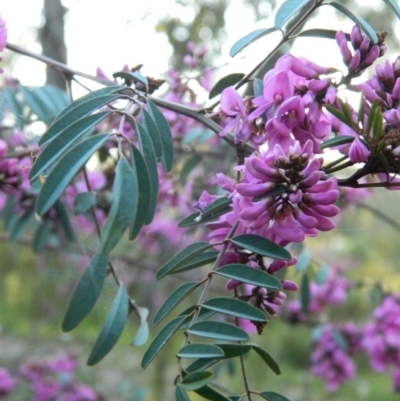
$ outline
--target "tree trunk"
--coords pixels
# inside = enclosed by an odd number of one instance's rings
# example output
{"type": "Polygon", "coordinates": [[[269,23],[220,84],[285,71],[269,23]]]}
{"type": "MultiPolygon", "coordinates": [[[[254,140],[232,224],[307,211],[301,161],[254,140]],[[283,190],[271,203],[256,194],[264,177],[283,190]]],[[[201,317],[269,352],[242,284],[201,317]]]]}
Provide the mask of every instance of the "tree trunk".
{"type": "MultiPolygon", "coordinates": [[[[44,0],[44,16],[45,22],[39,33],[42,46],[42,51],[43,55],[50,57],[65,64],[67,60],[67,50],[64,35],[64,16],[67,10],[62,4],[60,0],[44,0]]],[[[64,90],[66,89],[66,83],[64,77],[58,72],[51,68],[47,67],[46,72],[46,84],[52,84],[64,90]]]]}

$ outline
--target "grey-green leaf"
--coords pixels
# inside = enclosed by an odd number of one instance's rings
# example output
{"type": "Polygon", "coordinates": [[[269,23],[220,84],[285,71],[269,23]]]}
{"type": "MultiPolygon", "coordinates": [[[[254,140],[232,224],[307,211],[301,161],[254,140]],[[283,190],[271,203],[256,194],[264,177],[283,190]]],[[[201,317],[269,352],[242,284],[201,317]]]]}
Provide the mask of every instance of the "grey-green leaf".
{"type": "Polygon", "coordinates": [[[181,385],[185,390],[190,391],[196,390],[201,388],[205,386],[213,377],[214,376],[212,372],[208,371],[196,371],[185,376],[182,381],[181,385]]]}
{"type": "Polygon", "coordinates": [[[202,337],[211,338],[223,341],[245,341],[249,340],[249,335],[241,328],[231,324],[223,322],[207,321],[202,322],[198,322],[193,325],[188,329],[188,333],[202,337]]]}
{"type": "Polygon", "coordinates": [[[74,201],[73,205],[74,213],[75,215],[79,215],[84,213],[88,211],[96,202],[96,196],[94,192],[84,192],[82,193],[78,193],[75,198],[74,201]]]}
{"type": "Polygon", "coordinates": [[[82,276],[72,297],[62,324],[62,331],[71,331],[84,319],[94,306],[102,290],[107,271],[108,259],[107,257],[103,257],[96,253],[93,257],[89,265],[82,276]]]}
{"type": "Polygon", "coordinates": [[[145,353],[142,360],[141,365],[142,368],[145,369],[172,336],[179,328],[187,316],[178,316],[168,323],[158,334],[154,339],[145,353]]]}
{"type": "Polygon", "coordinates": [[[158,160],[160,159],[163,153],[163,148],[161,139],[159,131],[157,126],[154,120],[147,110],[143,108],[142,111],[142,117],[143,125],[149,134],[150,137],[152,141],[156,156],[158,160]]]}
{"type": "Polygon", "coordinates": [[[348,17],[356,24],[360,26],[360,27],[373,43],[376,44],[378,41],[378,37],[374,29],[363,19],[359,16],[354,15],[348,8],[341,4],[335,1],[331,1],[331,2],[325,4],[332,6],[344,14],[348,17]]]}
{"type": "Polygon", "coordinates": [[[201,284],[197,282],[190,282],[184,284],[174,291],[167,299],[161,307],[157,313],[154,318],[154,325],[156,325],[171,311],[181,302],[192,292],[201,284]]]}
{"type": "Polygon", "coordinates": [[[286,0],[280,7],[277,12],[275,16],[274,25],[276,29],[281,29],[289,19],[291,19],[302,7],[311,2],[310,0],[286,0]]]}
{"type": "Polygon", "coordinates": [[[113,200],[107,220],[103,227],[101,236],[100,253],[106,256],[118,243],[129,225],[136,215],[138,200],[138,182],[136,174],[125,157],[121,157],[117,165],[113,188],[113,200]]]}
{"type": "Polygon", "coordinates": [[[213,401],[231,401],[226,397],[215,390],[211,387],[207,385],[203,387],[193,391],[202,397],[208,400],[213,401]]]}
{"type": "Polygon", "coordinates": [[[185,391],[182,387],[181,385],[177,384],[175,390],[175,397],[176,401],[190,401],[190,400],[185,391]]]}
{"type": "Polygon", "coordinates": [[[51,123],[52,116],[43,101],[38,97],[34,91],[22,85],[19,85],[19,88],[23,96],[24,100],[31,110],[37,116],[39,120],[47,124],[51,123]]]}
{"type": "Polygon", "coordinates": [[[46,213],[53,205],[63,192],[73,178],[94,153],[99,148],[105,143],[108,138],[108,134],[97,135],[84,140],[71,148],[69,151],[64,154],[47,177],[37,199],[36,210],[39,215],[46,213]]]}
{"type": "Polygon", "coordinates": [[[269,353],[257,345],[255,344],[251,344],[252,348],[263,360],[271,369],[276,375],[280,375],[281,371],[279,366],[277,363],[269,353]]]}
{"type": "Polygon", "coordinates": [[[259,309],[250,304],[240,300],[234,298],[219,297],[213,298],[203,303],[202,307],[222,313],[250,320],[255,321],[265,322],[267,319],[265,314],[259,309]]]}
{"type": "Polygon", "coordinates": [[[226,265],[216,270],[215,273],[219,275],[256,286],[263,287],[271,289],[278,290],[282,288],[281,282],[276,278],[269,274],[264,271],[240,264],[229,264],[231,265],[226,265]]]}
{"type": "Polygon", "coordinates": [[[399,20],[400,18],[400,8],[397,2],[397,0],[383,0],[392,11],[397,17],[399,20]]]}
{"type": "Polygon", "coordinates": [[[146,163],[149,175],[150,181],[149,181],[151,189],[151,198],[147,200],[149,205],[149,206],[145,222],[145,224],[149,224],[153,220],[156,209],[157,204],[158,190],[159,186],[158,175],[157,160],[155,152],[152,141],[147,131],[143,125],[136,121],[135,120],[135,125],[140,145],[141,152],[146,163]]]}
{"type": "Polygon", "coordinates": [[[117,94],[106,95],[92,98],[83,103],[78,102],[74,102],[69,106],[74,105],[75,107],[71,108],[70,111],[60,117],[57,118],[50,127],[41,138],[38,145],[42,146],[46,145],[65,130],[72,124],[78,120],[92,113],[107,104],[118,99],[121,95],[117,93],[117,94]],[[75,103],[79,103],[78,107],[75,103]]]}
{"type": "Polygon", "coordinates": [[[109,115],[112,113],[110,112],[101,112],[83,118],[73,123],[64,130],[56,137],[52,141],[43,151],[35,161],[29,174],[30,180],[34,180],[55,162],[87,131],[109,115]]]}
{"type": "Polygon", "coordinates": [[[132,346],[140,346],[144,345],[147,341],[149,336],[149,329],[148,320],[149,310],[146,308],[141,307],[137,307],[137,310],[140,316],[140,325],[138,330],[134,338],[131,343],[132,346]]]}
{"type": "Polygon", "coordinates": [[[269,401],[290,401],[289,399],[275,392],[267,391],[259,393],[263,398],[269,401]]]}
{"type": "Polygon", "coordinates": [[[210,344],[198,343],[193,343],[184,346],[177,354],[178,357],[185,358],[219,358],[224,356],[223,352],[218,346],[210,344]]]}
{"type": "Polygon", "coordinates": [[[158,108],[152,101],[148,99],[147,103],[149,108],[149,111],[153,118],[158,128],[162,142],[163,146],[163,153],[161,161],[163,167],[166,172],[170,172],[173,166],[174,152],[174,145],[171,131],[168,122],[164,116],[158,108]]]}
{"type": "Polygon", "coordinates": [[[198,242],[193,244],[192,244],[187,247],[176,255],[169,261],[163,266],[159,270],[156,275],[157,280],[160,279],[171,272],[174,269],[178,268],[191,259],[200,254],[212,246],[206,242],[198,242]]]}
{"type": "Polygon", "coordinates": [[[353,142],[355,138],[356,137],[350,136],[342,135],[327,140],[325,141],[320,145],[321,149],[323,149],[337,146],[353,142]]]}
{"type": "Polygon", "coordinates": [[[96,364],[105,357],[114,346],[118,340],[127,321],[129,309],[129,297],[125,288],[121,284],[115,298],[111,309],[104,325],[88,359],[87,364],[91,366],[96,364]]]}
{"type": "MultiPolygon", "coordinates": [[[[314,37],[326,39],[331,39],[335,40],[337,31],[336,30],[324,29],[314,28],[316,29],[309,29],[301,32],[296,35],[295,37],[314,37]]],[[[350,36],[349,34],[345,34],[348,40],[350,40],[350,36]]]]}
{"type": "Polygon", "coordinates": [[[138,235],[145,222],[149,210],[150,202],[157,202],[157,192],[153,198],[152,191],[149,172],[145,161],[139,150],[131,143],[131,148],[132,164],[137,175],[138,183],[138,201],[136,218],[132,222],[129,234],[129,239],[132,240],[138,235]]]}
{"type": "Polygon", "coordinates": [[[219,252],[215,251],[211,251],[209,252],[205,252],[191,259],[187,262],[169,272],[169,274],[175,274],[194,269],[195,268],[200,267],[213,262],[217,259],[219,252]]]}
{"type": "Polygon", "coordinates": [[[256,41],[262,37],[267,35],[277,30],[274,26],[273,28],[263,29],[259,29],[251,32],[240,39],[236,42],[235,42],[231,48],[229,53],[231,57],[233,57],[242,50],[252,43],[256,41]]]}
{"type": "Polygon", "coordinates": [[[246,74],[240,73],[232,73],[222,78],[214,85],[209,94],[209,99],[211,99],[217,96],[222,93],[222,91],[228,87],[232,86],[239,82],[245,75],[246,74]]]}
{"type": "Polygon", "coordinates": [[[231,239],[231,242],[243,248],[253,252],[257,254],[275,259],[287,260],[291,260],[291,255],[286,249],[267,239],[263,237],[257,235],[251,234],[244,234],[235,237],[231,239]]]}

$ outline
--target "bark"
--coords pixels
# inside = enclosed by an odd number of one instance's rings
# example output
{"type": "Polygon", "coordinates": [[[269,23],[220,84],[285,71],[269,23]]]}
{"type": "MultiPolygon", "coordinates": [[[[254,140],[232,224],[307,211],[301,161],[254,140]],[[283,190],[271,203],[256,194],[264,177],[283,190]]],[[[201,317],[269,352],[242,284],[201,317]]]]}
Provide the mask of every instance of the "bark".
{"type": "MultiPolygon", "coordinates": [[[[67,10],[62,4],[60,0],[44,0],[44,24],[39,33],[42,46],[42,54],[65,64],[67,63],[67,51],[64,34],[64,16],[67,10]]],[[[47,67],[46,72],[46,84],[52,84],[64,90],[66,89],[66,82],[64,76],[54,69],[47,67]]]]}

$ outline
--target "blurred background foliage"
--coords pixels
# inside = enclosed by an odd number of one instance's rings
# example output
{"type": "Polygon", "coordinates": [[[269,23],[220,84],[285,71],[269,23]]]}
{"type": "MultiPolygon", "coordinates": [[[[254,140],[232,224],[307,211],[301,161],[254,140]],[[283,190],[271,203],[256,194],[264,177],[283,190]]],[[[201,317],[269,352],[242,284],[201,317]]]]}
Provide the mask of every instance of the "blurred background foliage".
{"type": "MultiPolygon", "coordinates": [[[[143,374],[139,363],[146,347],[132,349],[127,347],[137,330],[137,324],[132,321],[127,326],[117,346],[101,364],[93,368],[86,367],[84,363],[113,299],[114,285],[107,285],[100,301],[87,319],[72,333],[62,333],[60,326],[69,299],[84,267],[88,252],[93,248],[92,240],[82,233],[76,244],[60,250],[50,250],[40,255],[33,254],[29,246],[29,233],[18,243],[8,243],[6,233],[0,234],[0,365],[16,372],[21,363],[49,358],[60,353],[69,352],[77,354],[81,363],[78,374],[80,380],[92,386],[102,394],[106,400],[143,401],[169,400],[173,398],[171,382],[176,372],[171,368],[172,351],[181,347],[182,339],[177,335],[143,374]]],[[[347,276],[360,283],[359,287],[352,289],[348,304],[328,310],[329,319],[339,322],[351,319],[364,323],[377,301],[375,283],[379,282],[382,291],[400,290],[400,264],[399,230],[385,223],[364,207],[354,205],[344,214],[337,230],[306,242],[314,258],[343,267],[347,276]]],[[[335,393],[326,393],[323,381],[310,375],[311,327],[304,325],[291,326],[277,318],[273,318],[258,341],[279,361],[283,374],[277,377],[258,362],[256,354],[246,358],[250,380],[258,387],[281,392],[293,401],[397,400],[398,396],[392,393],[390,376],[373,373],[363,358],[358,361],[359,377],[335,393]]],[[[162,18],[155,28],[156,32],[166,35],[173,49],[170,65],[180,71],[183,67],[182,61],[189,41],[207,45],[209,62],[220,56],[227,34],[225,27],[225,14],[234,4],[225,0],[176,0],[177,5],[192,12],[162,18]]],[[[160,241],[160,252],[147,255],[135,245],[122,244],[116,252],[115,263],[119,264],[124,282],[129,283],[129,293],[139,304],[149,306],[152,318],[162,301],[185,277],[173,277],[154,284],[155,271],[173,255],[166,242],[160,241]]],[[[54,7],[58,16],[69,13],[59,1],[44,1],[43,24],[38,30],[38,38],[46,55],[65,61],[48,49],[61,47],[65,44],[60,20],[48,15],[50,4],[54,7]],[[58,21],[58,35],[46,35],[46,23],[58,21]],[[50,39],[58,41],[56,45],[43,44],[50,39]]],[[[353,1],[357,11],[379,31],[395,31],[393,16],[387,8],[378,6],[368,7],[361,1],[353,1]]],[[[384,213],[395,221],[400,221],[398,193],[377,189],[365,203],[384,213]]],[[[265,19],[274,11],[277,1],[241,0],[254,14],[254,21],[265,19]]],[[[221,365],[218,374],[226,377],[227,387],[241,391],[242,382],[230,376],[240,367],[227,363],[221,365]]],[[[387,42],[393,53],[400,49],[395,35],[389,35],[387,42]]],[[[20,389],[10,400],[26,399],[27,389],[20,389]]],[[[289,275],[299,282],[301,277],[292,269],[289,275]]],[[[58,78],[48,77],[48,82],[58,84],[58,78]]],[[[336,15],[339,27],[344,17],[336,15]]],[[[13,64],[8,55],[4,62],[13,64]]],[[[222,289],[223,281],[217,283],[222,289]]]]}

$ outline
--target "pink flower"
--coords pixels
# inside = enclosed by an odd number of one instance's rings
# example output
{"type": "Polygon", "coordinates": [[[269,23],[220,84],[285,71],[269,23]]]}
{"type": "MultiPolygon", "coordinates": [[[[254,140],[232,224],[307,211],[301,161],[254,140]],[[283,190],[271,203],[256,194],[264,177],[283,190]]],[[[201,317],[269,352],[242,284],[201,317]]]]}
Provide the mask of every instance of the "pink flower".
{"type": "Polygon", "coordinates": [[[349,150],[349,156],[350,160],[354,163],[360,163],[365,162],[367,161],[369,157],[371,152],[370,151],[364,143],[360,141],[359,137],[355,137],[354,141],[351,144],[349,150]]]}
{"type": "Polygon", "coordinates": [[[6,23],[2,17],[0,17],[0,51],[3,51],[5,48],[7,44],[7,32],[6,23]]]}
{"type": "Polygon", "coordinates": [[[233,87],[229,87],[224,89],[221,95],[220,103],[221,107],[221,118],[231,118],[231,119],[219,135],[224,136],[231,132],[235,133],[235,143],[246,142],[250,136],[250,129],[247,122],[247,118],[244,105],[243,100],[233,87]]]}
{"type": "Polygon", "coordinates": [[[16,382],[16,381],[6,369],[0,367],[0,399],[2,399],[8,395],[14,389],[16,382]]]}

